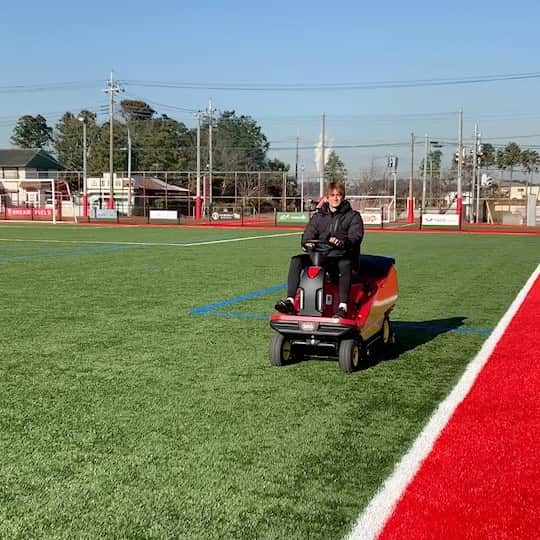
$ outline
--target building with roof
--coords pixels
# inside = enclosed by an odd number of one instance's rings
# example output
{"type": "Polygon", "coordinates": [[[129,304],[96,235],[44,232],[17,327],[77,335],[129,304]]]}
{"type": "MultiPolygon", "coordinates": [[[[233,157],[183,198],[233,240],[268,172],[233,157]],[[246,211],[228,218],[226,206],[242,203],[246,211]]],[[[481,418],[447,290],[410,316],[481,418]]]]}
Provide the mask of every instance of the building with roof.
{"type": "Polygon", "coordinates": [[[43,180],[55,180],[58,175],[58,171],[62,169],[61,165],[49,152],[39,149],[0,149],[0,207],[6,207],[27,206],[40,207],[50,203],[51,193],[51,183],[43,180]]]}
{"type": "Polygon", "coordinates": [[[47,178],[50,177],[51,172],[54,173],[62,169],[60,163],[49,153],[41,149],[0,149],[0,181],[4,179],[12,179],[17,180],[47,178]]]}

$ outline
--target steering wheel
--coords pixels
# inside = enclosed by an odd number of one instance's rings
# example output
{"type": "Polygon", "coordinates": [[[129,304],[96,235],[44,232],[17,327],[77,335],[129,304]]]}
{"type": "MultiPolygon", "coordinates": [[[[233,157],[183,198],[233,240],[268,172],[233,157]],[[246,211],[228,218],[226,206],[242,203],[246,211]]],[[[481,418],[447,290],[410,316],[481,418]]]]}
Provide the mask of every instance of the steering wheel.
{"type": "Polygon", "coordinates": [[[302,247],[306,252],[325,253],[337,248],[333,245],[328,242],[329,241],[318,239],[310,240],[303,243],[302,247]],[[313,246],[309,246],[310,243],[313,246]]]}

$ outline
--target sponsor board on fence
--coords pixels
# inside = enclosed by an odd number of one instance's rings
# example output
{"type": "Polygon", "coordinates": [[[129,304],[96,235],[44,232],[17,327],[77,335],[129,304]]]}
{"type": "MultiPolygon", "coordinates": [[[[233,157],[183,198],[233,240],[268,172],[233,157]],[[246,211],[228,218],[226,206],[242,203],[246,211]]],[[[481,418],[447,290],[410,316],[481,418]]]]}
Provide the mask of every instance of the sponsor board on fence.
{"type": "Polygon", "coordinates": [[[52,208],[43,208],[9,207],[5,207],[4,211],[7,217],[24,217],[28,218],[37,217],[53,217],[53,212],[52,208]]]}
{"type": "Polygon", "coordinates": [[[276,216],[276,220],[277,224],[306,224],[309,222],[310,214],[307,212],[277,212],[276,216]]]}
{"type": "Polygon", "coordinates": [[[456,214],[422,214],[422,226],[432,226],[455,227],[459,227],[459,216],[456,214]]]}
{"type": "Polygon", "coordinates": [[[381,225],[382,223],[382,216],[381,212],[361,212],[361,216],[364,223],[364,224],[369,225],[381,225]]]}
{"type": "Polygon", "coordinates": [[[154,219],[165,220],[178,220],[178,212],[175,210],[150,210],[149,216],[150,220],[154,219]]]}
{"type": "Polygon", "coordinates": [[[116,219],[117,217],[117,210],[115,209],[108,209],[92,208],[91,211],[91,218],[98,219],[116,219]]]}
{"type": "Polygon", "coordinates": [[[241,219],[241,214],[237,212],[235,212],[231,210],[224,209],[224,210],[212,212],[211,217],[212,221],[227,220],[234,220],[241,219]]]}

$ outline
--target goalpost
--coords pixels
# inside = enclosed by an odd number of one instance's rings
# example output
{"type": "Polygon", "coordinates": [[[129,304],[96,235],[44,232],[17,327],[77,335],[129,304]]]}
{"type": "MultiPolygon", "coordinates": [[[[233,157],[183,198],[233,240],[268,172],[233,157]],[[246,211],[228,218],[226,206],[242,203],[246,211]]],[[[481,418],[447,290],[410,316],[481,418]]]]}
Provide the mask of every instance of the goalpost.
{"type": "Polygon", "coordinates": [[[77,214],[69,186],[65,180],[54,178],[30,178],[26,179],[2,179],[4,193],[0,202],[0,219],[11,220],[25,220],[51,222],[55,224],[61,221],[72,221],[77,224],[77,214]]]}
{"type": "Polygon", "coordinates": [[[383,223],[388,223],[397,221],[396,200],[394,196],[390,195],[362,195],[358,196],[349,196],[347,197],[353,209],[361,213],[364,223],[368,224],[379,225],[383,223]]]}

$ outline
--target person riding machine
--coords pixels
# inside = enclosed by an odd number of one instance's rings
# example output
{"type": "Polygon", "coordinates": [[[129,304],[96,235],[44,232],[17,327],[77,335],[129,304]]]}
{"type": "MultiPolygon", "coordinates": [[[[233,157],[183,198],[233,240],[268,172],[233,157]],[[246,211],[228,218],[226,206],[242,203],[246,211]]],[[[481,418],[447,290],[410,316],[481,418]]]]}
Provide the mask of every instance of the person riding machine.
{"type": "Polygon", "coordinates": [[[277,366],[308,356],[338,357],[341,370],[351,372],[359,368],[363,359],[371,353],[372,346],[378,342],[390,347],[395,341],[395,335],[391,327],[389,315],[396,303],[398,294],[397,275],[394,258],[371,255],[359,255],[360,246],[363,236],[363,224],[359,213],[352,210],[348,201],[344,201],[344,188],[342,184],[330,184],[327,193],[327,202],[323,203],[311,219],[302,238],[302,245],[305,253],[292,258],[288,278],[288,297],[275,305],[278,312],[270,317],[270,324],[274,331],[270,341],[269,351],[270,363],[277,366]]]}

